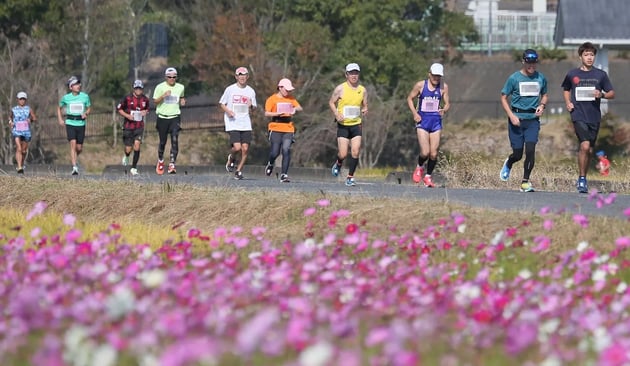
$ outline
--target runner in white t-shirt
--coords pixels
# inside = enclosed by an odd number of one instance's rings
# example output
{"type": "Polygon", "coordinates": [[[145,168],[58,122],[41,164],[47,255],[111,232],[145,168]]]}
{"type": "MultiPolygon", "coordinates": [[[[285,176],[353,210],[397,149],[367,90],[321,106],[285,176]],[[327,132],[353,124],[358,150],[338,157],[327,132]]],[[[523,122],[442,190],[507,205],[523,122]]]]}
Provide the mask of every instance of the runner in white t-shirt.
{"type": "Polygon", "coordinates": [[[232,172],[236,169],[234,178],[238,180],[243,179],[242,169],[245,163],[252,138],[252,125],[250,115],[252,109],[257,107],[255,90],[246,84],[249,77],[247,68],[243,67],[238,67],[235,72],[236,83],[231,85],[226,88],[219,102],[220,106],[224,112],[225,129],[229,136],[229,140],[231,148],[226,165],[226,171],[232,172]],[[240,152],[242,154],[240,160],[236,158],[236,154],[240,152]]]}

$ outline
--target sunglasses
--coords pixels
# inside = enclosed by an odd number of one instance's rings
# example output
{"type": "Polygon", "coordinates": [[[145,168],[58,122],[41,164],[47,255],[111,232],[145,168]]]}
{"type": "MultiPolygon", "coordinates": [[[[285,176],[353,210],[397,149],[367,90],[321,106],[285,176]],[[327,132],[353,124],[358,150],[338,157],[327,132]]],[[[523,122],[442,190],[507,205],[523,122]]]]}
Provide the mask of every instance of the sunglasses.
{"type": "Polygon", "coordinates": [[[249,75],[246,73],[239,73],[235,75],[239,76],[244,75],[249,75]]]}
{"type": "Polygon", "coordinates": [[[177,79],[177,76],[168,76],[165,78],[172,79],[177,79]]]}

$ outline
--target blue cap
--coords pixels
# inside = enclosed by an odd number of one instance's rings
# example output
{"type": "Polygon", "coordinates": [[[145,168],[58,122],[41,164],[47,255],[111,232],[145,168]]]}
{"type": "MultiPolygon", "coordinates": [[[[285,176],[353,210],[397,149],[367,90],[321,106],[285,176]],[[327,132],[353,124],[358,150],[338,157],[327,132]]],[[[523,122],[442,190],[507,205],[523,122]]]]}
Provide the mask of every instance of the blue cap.
{"type": "Polygon", "coordinates": [[[537,63],[538,61],[538,55],[536,51],[532,49],[528,49],[523,52],[523,61],[527,63],[537,63]]]}
{"type": "Polygon", "coordinates": [[[596,156],[601,157],[606,155],[605,152],[606,151],[601,150],[597,152],[596,155],[596,156]]]}

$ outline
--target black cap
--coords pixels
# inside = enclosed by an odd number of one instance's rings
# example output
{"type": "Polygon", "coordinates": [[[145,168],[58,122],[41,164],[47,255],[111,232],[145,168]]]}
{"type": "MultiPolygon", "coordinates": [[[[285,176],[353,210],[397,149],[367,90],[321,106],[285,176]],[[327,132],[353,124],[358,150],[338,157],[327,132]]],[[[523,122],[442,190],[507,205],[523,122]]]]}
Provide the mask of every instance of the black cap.
{"type": "Polygon", "coordinates": [[[536,51],[532,49],[526,49],[523,53],[523,61],[527,63],[534,63],[538,62],[538,55],[536,51]]]}

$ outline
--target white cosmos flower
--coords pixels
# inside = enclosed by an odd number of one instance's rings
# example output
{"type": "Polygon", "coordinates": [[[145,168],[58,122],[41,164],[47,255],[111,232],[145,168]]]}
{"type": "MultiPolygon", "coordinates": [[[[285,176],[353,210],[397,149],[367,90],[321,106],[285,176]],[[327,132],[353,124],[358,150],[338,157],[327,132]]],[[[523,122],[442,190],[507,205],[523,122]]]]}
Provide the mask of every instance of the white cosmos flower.
{"type": "Polygon", "coordinates": [[[527,280],[527,279],[531,278],[532,274],[530,270],[524,269],[525,270],[521,270],[518,275],[520,277],[523,279],[527,280]]]}
{"type": "Polygon", "coordinates": [[[606,278],[606,273],[604,270],[598,269],[594,271],[592,275],[592,280],[595,282],[604,281],[606,278]]]}
{"type": "Polygon", "coordinates": [[[166,278],[166,273],[162,270],[156,269],[148,270],[140,273],[139,277],[144,286],[150,288],[154,288],[158,287],[165,282],[166,278]]]}
{"type": "Polygon", "coordinates": [[[320,342],[313,345],[302,351],[299,357],[299,366],[324,366],[329,364],[334,353],[333,348],[329,343],[325,342],[320,342]]]}
{"type": "Polygon", "coordinates": [[[115,366],[117,358],[117,352],[115,348],[108,344],[102,344],[95,349],[92,357],[92,361],[91,366],[115,366]]]}
{"type": "Polygon", "coordinates": [[[589,246],[588,242],[584,241],[583,241],[579,243],[578,242],[577,250],[578,252],[582,252],[583,251],[589,246]]]}
{"type": "Polygon", "coordinates": [[[113,293],[105,300],[105,309],[109,318],[112,319],[118,319],[124,316],[128,313],[134,310],[136,300],[134,292],[126,286],[121,286],[114,289],[113,293]]]}

